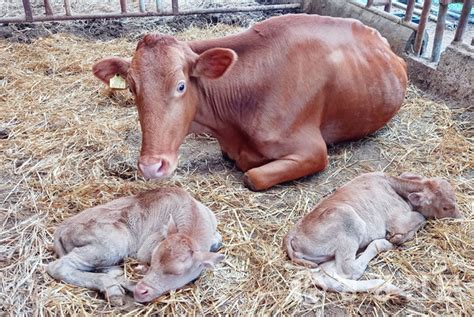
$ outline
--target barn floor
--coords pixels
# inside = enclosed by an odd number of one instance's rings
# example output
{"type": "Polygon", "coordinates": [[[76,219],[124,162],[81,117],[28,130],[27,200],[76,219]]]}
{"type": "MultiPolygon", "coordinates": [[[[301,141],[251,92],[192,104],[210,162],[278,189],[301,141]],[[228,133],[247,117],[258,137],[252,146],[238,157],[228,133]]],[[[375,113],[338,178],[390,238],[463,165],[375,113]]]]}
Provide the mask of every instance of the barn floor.
{"type": "MultiPolygon", "coordinates": [[[[455,113],[442,102],[435,101],[413,87],[409,88],[405,104],[398,115],[382,130],[360,141],[330,147],[330,165],[324,172],[259,193],[251,192],[242,186],[242,174],[230,163],[223,160],[215,140],[206,136],[189,137],[181,148],[180,166],[172,178],[161,182],[147,182],[137,175],[135,167],[140,141],[137,115],[129,92],[111,93],[89,72],[96,59],[110,55],[131,56],[136,43],[133,36],[109,40],[90,39],[67,33],[34,38],[26,43],[0,39],[0,209],[0,314],[23,315],[123,314],[134,315],[141,313],[177,314],[300,314],[314,312],[318,314],[400,314],[473,315],[474,289],[473,167],[474,155],[472,122],[461,122],[461,112],[455,113]],[[55,257],[50,248],[53,233],[58,223],[88,207],[154,187],[169,185],[183,187],[213,210],[220,221],[219,228],[223,236],[226,260],[213,271],[207,271],[195,283],[160,298],[154,304],[142,305],[131,302],[120,308],[110,307],[99,293],[57,282],[48,276],[44,268],[55,257]],[[319,200],[358,174],[371,171],[384,171],[395,175],[405,171],[449,178],[455,186],[459,205],[467,220],[430,221],[414,240],[399,249],[382,254],[372,262],[364,278],[381,277],[407,290],[411,297],[407,302],[394,297],[370,294],[341,294],[327,293],[314,287],[308,270],[290,263],[280,248],[282,238],[289,228],[319,200]]],[[[237,32],[242,29],[218,24],[201,29],[189,28],[175,35],[182,39],[209,38],[237,32]]],[[[132,278],[133,259],[125,262],[125,273],[132,278]]]]}

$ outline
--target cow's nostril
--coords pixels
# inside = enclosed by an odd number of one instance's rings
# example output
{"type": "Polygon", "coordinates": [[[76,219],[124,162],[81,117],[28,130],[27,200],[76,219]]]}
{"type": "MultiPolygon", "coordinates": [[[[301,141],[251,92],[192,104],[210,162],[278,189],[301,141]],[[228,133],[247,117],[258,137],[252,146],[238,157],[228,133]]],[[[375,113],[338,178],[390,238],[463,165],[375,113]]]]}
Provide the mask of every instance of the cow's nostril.
{"type": "Polygon", "coordinates": [[[150,179],[154,179],[163,176],[164,172],[163,172],[165,168],[164,164],[165,163],[161,160],[157,162],[149,165],[142,164],[144,163],[139,163],[139,168],[144,177],[150,179]]]}
{"type": "Polygon", "coordinates": [[[148,293],[148,289],[146,288],[139,290],[139,294],[142,295],[147,295],[148,293]]]}

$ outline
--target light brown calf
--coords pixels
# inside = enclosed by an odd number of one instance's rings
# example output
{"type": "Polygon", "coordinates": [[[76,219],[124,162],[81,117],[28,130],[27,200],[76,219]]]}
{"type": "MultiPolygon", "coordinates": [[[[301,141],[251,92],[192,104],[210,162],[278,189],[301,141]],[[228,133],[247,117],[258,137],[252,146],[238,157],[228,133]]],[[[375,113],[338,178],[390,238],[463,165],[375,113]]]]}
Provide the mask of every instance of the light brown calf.
{"type": "Polygon", "coordinates": [[[448,182],[439,178],[426,179],[416,175],[405,173],[398,177],[394,177],[381,173],[367,173],[356,178],[319,203],[312,211],[300,220],[284,239],[284,247],[292,261],[312,268],[321,267],[313,275],[315,284],[324,289],[340,292],[348,292],[383,291],[387,293],[402,293],[400,289],[382,280],[355,281],[363,274],[370,260],[380,252],[392,249],[396,245],[412,239],[417,230],[424,224],[427,218],[442,218],[446,217],[461,218],[463,214],[456,208],[454,191],[448,182]],[[358,250],[366,249],[357,257],[358,250]]]}
{"type": "Polygon", "coordinates": [[[216,227],[217,222],[213,213],[206,207],[181,189],[169,188],[150,191],[127,197],[117,199],[105,204],[88,209],[69,219],[59,226],[55,234],[55,250],[60,258],[48,265],[48,273],[56,279],[72,284],[104,292],[112,304],[119,305],[123,303],[124,289],[133,290],[135,300],[141,302],[151,301],[167,291],[181,287],[198,277],[205,267],[211,267],[223,259],[224,255],[210,252],[218,249],[221,239],[216,227]],[[134,257],[144,264],[151,264],[150,268],[142,280],[133,289],[132,284],[121,276],[122,270],[117,275],[117,270],[109,270],[113,266],[118,264],[126,257],[134,257]]]}

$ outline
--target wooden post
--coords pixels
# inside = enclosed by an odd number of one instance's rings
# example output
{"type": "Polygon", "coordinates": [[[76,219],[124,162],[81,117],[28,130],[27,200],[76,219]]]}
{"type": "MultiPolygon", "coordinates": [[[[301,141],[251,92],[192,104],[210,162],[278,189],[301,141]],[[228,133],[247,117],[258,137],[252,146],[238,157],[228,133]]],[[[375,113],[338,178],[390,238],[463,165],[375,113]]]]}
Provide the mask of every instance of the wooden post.
{"type": "Polygon", "coordinates": [[[156,0],[156,8],[157,12],[161,13],[162,11],[163,13],[163,5],[162,0],[156,0]]]}
{"type": "Polygon", "coordinates": [[[120,0],[121,12],[123,14],[127,13],[127,4],[126,0],[120,0]]]}
{"type": "Polygon", "coordinates": [[[431,58],[432,62],[438,62],[440,57],[442,41],[446,24],[446,17],[448,9],[448,4],[440,2],[439,5],[439,9],[435,34],[433,45],[432,56],[431,58]]]}
{"type": "Polygon", "coordinates": [[[64,0],[64,5],[66,13],[66,16],[70,16],[72,15],[71,12],[71,7],[70,0],[64,0]]]}
{"type": "Polygon", "coordinates": [[[178,0],[172,0],[172,13],[176,15],[179,14],[179,7],[178,0]]]}
{"type": "Polygon", "coordinates": [[[462,42],[462,40],[466,26],[468,23],[468,17],[472,8],[472,0],[465,0],[464,3],[462,10],[461,15],[457,29],[453,41],[453,43],[458,42],[462,42]]]}
{"type": "Polygon", "coordinates": [[[427,22],[431,7],[432,3],[432,0],[425,0],[424,3],[421,16],[420,21],[416,35],[414,49],[416,56],[419,56],[421,51],[422,43],[427,22]]]}
{"type": "Polygon", "coordinates": [[[142,13],[146,11],[145,4],[144,0],[139,0],[139,9],[141,13],[142,11],[142,13]]]}
{"type": "Polygon", "coordinates": [[[31,22],[33,21],[33,17],[32,12],[31,5],[29,0],[22,0],[25,14],[26,21],[31,22]]]}
{"type": "Polygon", "coordinates": [[[408,0],[407,5],[407,7],[404,19],[405,22],[411,22],[413,14],[413,13],[415,6],[415,1],[417,0],[408,0]]]}
{"type": "Polygon", "coordinates": [[[44,0],[45,14],[48,15],[53,15],[53,12],[51,6],[49,2],[49,0],[44,0]]]}

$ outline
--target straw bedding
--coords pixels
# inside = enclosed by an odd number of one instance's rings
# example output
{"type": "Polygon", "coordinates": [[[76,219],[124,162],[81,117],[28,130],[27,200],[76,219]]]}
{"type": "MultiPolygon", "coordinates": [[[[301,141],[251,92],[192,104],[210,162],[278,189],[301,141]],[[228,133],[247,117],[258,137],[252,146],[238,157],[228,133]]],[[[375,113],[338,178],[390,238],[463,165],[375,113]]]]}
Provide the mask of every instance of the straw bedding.
{"type": "MultiPolygon", "coordinates": [[[[330,147],[330,165],[324,172],[259,193],[251,192],[242,186],[241,173],[230,163],[222,159],[217,142],[206,135],[188,137],[181,148],[180,166],[171,179],[159,182],[146,182],[137,174],[135,166],[140,142],[139,126],[132,98],[128,92],[111,93],[90,74],[91,65],[99,58],[110,55],[131,56],[135,46],[134,39],[125,38],[103,41],[80,38],[72,34],[57,34],[32,40],[31,44],[0,40],[0,148],[0,225],[0,314],[29,315],[118,314],[135,315],[139,313],[180,314],[301,314],[310,312],[337,314],[473,314],[474,286],[473,214],[472,209],[474,152],[472,122],[464,122],[442,102],[434,101],[413,87],[409,88],[406,101],[400,112],[384,129],[360,141],[330,147]],[[183,187],[215,212],[220,222],[219,229],[223,235],[226,260],[213,271],[207,271],[194,283],[160,298],[154,304],[142,305],[130,302],[125,307],[113,308],[96,292],[58,282],[47,275],[44,267],[55,258],[50,248],[53,233],[58,223],[88,207],[151,188],[169,185],[183,187]],[[407,171],[448,178],[455,185],[459,206],[468,219],[458,220],[430,221],[411,242],[396,250],[384,253],[372,261],[364,278],[381,277],[408,290],[412,298],[406,303],[394,297],[370,294],[341,294],[327,293],[313,287],[308,270],[290,263],[281,249],[281,241],[288,228],[322,198],[358,174],[370,171],[383,171],[395,174],[407,171]]],[[[182,39],[208,38],[238,32],[240,28],[218,25],[201,29],[189,28],[176,35],[182,39]]],[[[126,259],[125,272],[131,278],[139,278],[132,273],[133,259],[126,259]]]]}

